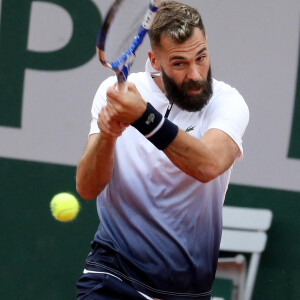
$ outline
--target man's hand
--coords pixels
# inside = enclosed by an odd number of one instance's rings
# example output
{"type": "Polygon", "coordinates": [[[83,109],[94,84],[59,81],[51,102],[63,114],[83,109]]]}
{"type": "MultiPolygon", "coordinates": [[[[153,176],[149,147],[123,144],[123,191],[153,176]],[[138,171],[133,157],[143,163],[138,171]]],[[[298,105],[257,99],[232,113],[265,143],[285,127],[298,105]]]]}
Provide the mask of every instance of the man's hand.
{"type": "Polygon", "coordinates": [[[101,131],[101,133],[107,137],[112,138],[118,138],[126,128],[129,125],[118,121],[114,120],[110,117],[110,110],[108,106],[104,106],[101,110],[98,116],[98,126],[101,131]]]}
{"type": "Polygon", "coordinates": [[[115,87],[110,87],[107,91],[107,105],[108,109],[107,112],[109,116],[112,120],[121,124],[131,124],[135,122],[142,115],[146,109],[147,104],[140,94],[133,83],[128,83],[128,92],[124,93],[118,92],[115,87]]]}

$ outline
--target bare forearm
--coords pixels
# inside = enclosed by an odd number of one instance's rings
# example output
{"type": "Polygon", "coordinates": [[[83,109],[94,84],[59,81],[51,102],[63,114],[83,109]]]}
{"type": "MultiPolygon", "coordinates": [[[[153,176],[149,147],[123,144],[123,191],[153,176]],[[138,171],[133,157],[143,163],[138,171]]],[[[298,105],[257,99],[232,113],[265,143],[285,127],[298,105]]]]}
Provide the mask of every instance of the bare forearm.
{"type": "Polygon", "coordinates": [[[101,191],[103,190],[110,179],[112,174],[114,157],[114,153],[116,138],[108,138],[100,133],[90,137],[91,140],[89,142],[85,152],[80,161],[77,168],[76,179],[76,187],[78,192],[84,199],[89,200],[96,198],[101,191]]]}
{"type": "Polygon", "coordinates": [[[223,132],[215,129],[208,131],[200,141],[181,130],[171,144],[163,151],[174,164],[184,172],[202,182],[208,182],[224,172],[232,165],[238,152],[238,147],[232,139],[223,132]]]}
{"type": "Polygon", "coordinates": [[[179,131],[177,136],[174,140],[164,151],[164,152],[173,163],[180,169],[184,172],[198,180],[202,182],[207,182],[217,175],[215,175],[215,171],[217,167],[216,162],[212,154],[206,145],[200,141],[183,132],[184,131],[179,131]]]}

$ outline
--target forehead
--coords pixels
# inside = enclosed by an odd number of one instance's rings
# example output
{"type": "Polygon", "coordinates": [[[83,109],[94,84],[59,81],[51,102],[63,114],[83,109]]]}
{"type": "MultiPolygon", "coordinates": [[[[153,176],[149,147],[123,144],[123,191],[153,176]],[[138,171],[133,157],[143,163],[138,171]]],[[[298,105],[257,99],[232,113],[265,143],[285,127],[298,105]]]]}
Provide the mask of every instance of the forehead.
{"type": "Polygon", "coordinates": [[[159,51],[160,51],[162,56],[167,56],[164,58],[168,58],[168,60],[172,59],[174,57],[178,57],[187,58],[197,56],[200,50],[204,49],[202,48],[207,48],[207,42],[206,38],[203,33],[199,28],[195,28],[191,37],[184,42],[182,43],[178,43],[171,39],[170,37],[164,36],[161,39],[161,46],[159,51]]]}

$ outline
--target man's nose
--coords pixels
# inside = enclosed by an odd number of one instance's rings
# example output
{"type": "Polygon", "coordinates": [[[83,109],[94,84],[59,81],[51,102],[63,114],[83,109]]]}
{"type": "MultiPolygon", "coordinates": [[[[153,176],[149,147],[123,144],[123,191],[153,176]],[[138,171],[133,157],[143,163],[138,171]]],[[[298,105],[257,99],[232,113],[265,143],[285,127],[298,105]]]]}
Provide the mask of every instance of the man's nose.
{"type": "Polygon", "coordinates": [[[201,80],[202,78],[200,73],[199,70],[198,66],[194,65],[193,65],[189,67],[187,75],[187,79],[195,81],[201,80]]]}

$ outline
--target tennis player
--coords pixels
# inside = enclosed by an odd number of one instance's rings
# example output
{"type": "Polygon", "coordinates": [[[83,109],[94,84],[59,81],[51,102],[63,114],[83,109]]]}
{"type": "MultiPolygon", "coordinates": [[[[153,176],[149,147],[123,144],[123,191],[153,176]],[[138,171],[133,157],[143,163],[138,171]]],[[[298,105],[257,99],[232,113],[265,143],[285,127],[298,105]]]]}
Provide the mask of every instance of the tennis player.
{"type": "Polygon", "coordinates": [[[119,93],[114,87],[117,78],[111,76],[101,84],[93,101],[90,134],[85,151],[78,165],[76,180],[78,193],[87,200],[96,198],[100,224],[92,243],[92,249],[86,260],[83,276],[78,280],[78,299],[197,299],[206,300],[211,298],[211,290],[216,271],[222,227],[222,207],[234,161],[243,157],[242,137],[248,123],[249,113],[244,100],[237,90],[225,83],[212,78],[209,54],[204,27],[199,13],[193,8],[175,1],[165,1],[159,10],[149,34],[151,46],[145,72],[130,74],[127,93],[119,93]]]}

